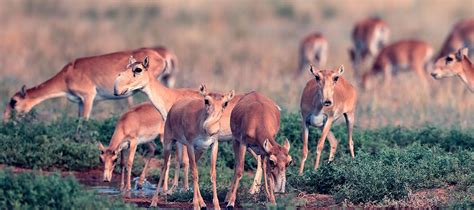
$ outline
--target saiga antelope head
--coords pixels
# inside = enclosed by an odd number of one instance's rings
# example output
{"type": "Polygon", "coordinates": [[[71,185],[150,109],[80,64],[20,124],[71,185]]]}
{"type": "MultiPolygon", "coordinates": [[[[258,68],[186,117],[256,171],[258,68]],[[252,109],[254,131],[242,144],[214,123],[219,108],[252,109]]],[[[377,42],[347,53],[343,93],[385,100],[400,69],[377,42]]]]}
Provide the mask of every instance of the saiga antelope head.
{"type": "Polygon", "coordinates": [[[313,75],[315,78],[316,82],[319,87],[316,94],[318,94],[322,97],[318,97],[321,99],[321,104],[326,107],[330,107],[334,104],[333,97],[334,93],[334,89],[339,79],[344,72],[344,66],[342,65],[336,70],[314,70],[313,66],[311,65],[310,71],[313,75]]]}
{"type": "Polygon", "coordinates": [[[6,106],[5,110],[3,114],[3,121],[6,122],[10,119],[10,117],[12,110],[15,110],[17,114],[22,114],[26,113],[30,111],[34,104],[29,101],[27,92],[26,87],[27,86],[23,85],[20,91],[19,91],[11,97],[10,101],[9,102],[6,106]]]}
{"type": "Polygon", "coordinates": [[[200,89],[200,93],[204,98],[203,102],[205,107],[205,119],[203,123],[203,128],[207,134],[211,136],[216,134],[220,129],[220,120],[222,116],[223,111],[227,106],[229,102],[235,95],[234,89],[224,96],[216,94],[209,94],[205,85],[201,85],[199,89],[200,89]]]}
{"type": "Polygon", "coordinates": [[[118,159],[118,155],[119,151],[113,150],[106,148],[101,144],[103,143],[99,143],[100,157],[99,159],[104,166],[103,181],[106,182],[110,182],[112,178],[114,168],[118,159]]]}
{"type": "Polygon", "coordinates": [[[281,193],[285,193],[286,181],[286,168],[292,163],[292,159],[289,154],[290,144],[287,138],[283,146],[277,144],[272,146],[268,139],[265,139],[263,146],[267,154],[266,162],[267,168],[267,174],[269,179],[270,189],[274,189],[274,192],[281,193]]]}
{"type": "Polygon", "coordinates": [[[462,60],[465,59],[464,56],[468,57],[468,48],[462,48],[455,52],[451,53],[446,56],[441,58],[436,61],[434,69],[431,73],[432,77],[436,79],[440,79],[446,77],[450,77],[462,74],[463,69],[462,64],[462,60]]]}
{"type": "Polygon", "coordinates": [[[118,96],[125,95],[134,91],[143,89],[150,81],[150,79],[155,79],[148,70],[150,65],[150,60],[148,56],[144,58],[143,62],[138,61],[132,56],[130,56],[128,64],[125,70],[119,74],[115,80],[114,87],[114,95],[118,96]]]}

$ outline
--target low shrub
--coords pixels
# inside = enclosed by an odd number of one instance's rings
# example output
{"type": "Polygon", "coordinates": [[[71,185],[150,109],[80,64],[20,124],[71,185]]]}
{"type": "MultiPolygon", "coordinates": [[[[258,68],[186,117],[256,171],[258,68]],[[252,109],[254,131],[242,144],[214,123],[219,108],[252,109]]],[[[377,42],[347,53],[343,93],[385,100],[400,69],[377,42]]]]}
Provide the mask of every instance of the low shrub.
{"type": "Polygon", "coordinates": [[[58,174],[47,176],[38,175],[34,173],[28,173],[14,174],[8,171],[0,170],[0,208],[3,209],[87,209],[102,209],[106,208],[113,209],[132,209],[133,207],[125,204],[119,200],[110,200],[96,195],[91,191],[86,191],[83,186],[78,183],[74,178],[70,177],[63,178],[58,174]]]}
{"type": "Polygon", "coordinates": [[[329,164],[325,163],[316,171],[312,170],[307,170],[303,176],[299,176],[292,170],[289,174],[288,183],[298,190],[310,193],[321,193],[334,195],[338,202],[346,200],[355,203],[380,202],[387,200],[397,200],[405,198],[408,194],[409,190],[416,190],[424,188],[431,188],[451,185],[460,183],[473,185],[469,180],[474,170],[474,153],[469,151],[464,151],[457,153],[448,153],[438,148],[434,147],[421,146],[420,144],[415,144],[402,148],[386,148],[375,154],[360,152],[354,160],[347,155],[329,164]]]}

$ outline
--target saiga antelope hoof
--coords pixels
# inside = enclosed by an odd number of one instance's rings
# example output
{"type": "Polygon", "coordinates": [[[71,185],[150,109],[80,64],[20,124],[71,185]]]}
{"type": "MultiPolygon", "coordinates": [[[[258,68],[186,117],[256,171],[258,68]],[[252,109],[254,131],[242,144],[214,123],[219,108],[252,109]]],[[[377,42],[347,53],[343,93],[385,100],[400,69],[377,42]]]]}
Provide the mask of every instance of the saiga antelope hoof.
{"type": "Polygon", "coordinates": [[[156,194],[154,197],[153,195],[152,201],[150,205],[150,207],[157,207],[157,206],[159,199],[159,198],[156,194]]]}

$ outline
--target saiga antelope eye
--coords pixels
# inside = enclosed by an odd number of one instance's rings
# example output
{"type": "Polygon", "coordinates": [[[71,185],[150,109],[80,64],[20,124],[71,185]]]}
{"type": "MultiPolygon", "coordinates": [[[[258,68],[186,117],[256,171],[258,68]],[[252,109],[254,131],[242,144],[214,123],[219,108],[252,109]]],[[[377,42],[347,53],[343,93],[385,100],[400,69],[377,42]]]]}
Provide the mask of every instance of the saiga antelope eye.
{"type": "Polygon", "coordinates": [[[453,58],[448,56],[447,58],[446,56],[446,64],[447,64],[453,61],[454,59],[453,58]]]}
{"type": "Polygon", "coordinates": [[[337,82],[339,78],[337,75],[336,78],[335,76],[333,80],[335,81],[333,82],[337,82]]]}
{"type": "Polygon", "coordinates": [[[316,81],[320,82],[318,81],[320,81],[320,76],[318,75],[315,76],[316,81]]]}
{"type": "Polygon", "coordinates": [[[132,71],[135,73],[138,73],[142,72],[142,69],[140,68],[136,68],[132,71]]]}
{"type": "Polygon", "coordinates": [[[271,160],[268,162],[270,162],[270,166],[273,167],[277,166],[276,165],[275,161],[271,160]]]}
{"type": "Polygon", "coordinates": [[[204,100],[205,104],[206,105],[208,105],[206,106],[210,105],[210,103],[208,99],[206,99],[204,100]]]}

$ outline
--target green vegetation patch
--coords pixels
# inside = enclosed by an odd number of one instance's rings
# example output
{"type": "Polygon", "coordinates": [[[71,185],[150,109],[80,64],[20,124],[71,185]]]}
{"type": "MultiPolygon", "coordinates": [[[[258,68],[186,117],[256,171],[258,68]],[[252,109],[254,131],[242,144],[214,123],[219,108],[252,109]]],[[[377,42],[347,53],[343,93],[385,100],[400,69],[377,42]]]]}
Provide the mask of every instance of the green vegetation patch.
{"type": "Polygon", "coordinates": [[[131,209],[132,206],[124,204],[122,201],[105,199],[94,194],[94,192],[86,191],[83,186],[78,183],[73,177],[67,177],[63,178],[58,174],[48,176],[38,175],[34,173],[27,173],[15,174],[9,171],[0,170],[0,209],[29,209],[33,208],[38,209],[121,209],[131,209]]]}

